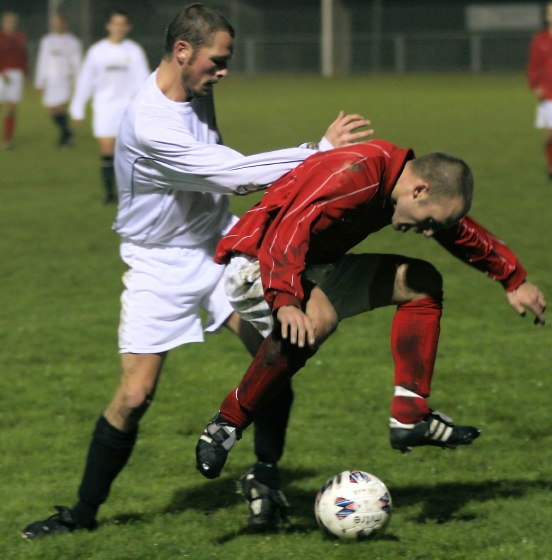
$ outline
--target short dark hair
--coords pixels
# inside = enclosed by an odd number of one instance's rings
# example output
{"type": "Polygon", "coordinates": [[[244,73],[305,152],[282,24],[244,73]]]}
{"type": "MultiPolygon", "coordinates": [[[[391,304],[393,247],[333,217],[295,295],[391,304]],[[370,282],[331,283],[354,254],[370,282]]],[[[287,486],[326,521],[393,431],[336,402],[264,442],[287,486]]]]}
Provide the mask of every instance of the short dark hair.
{"type": "Polygon", "coordinates": [[[173,47],[176,41],[183,40],[187,41],[195,51],[204,45],[210,43],[216,32],[223,31],[228,32],[233,39],[236,36],[233,28],[226,18],[214,10],[203,4],[192,4],[182,9],[171,22],[166,30],[164,52],[164,58],[169,59],[172,57],[173,47]]]}
{"type": "Polygon", "coordinates": [[[429,184],[431,189],[430,196],[433,201],[445,198],[461,198],[464,202],[464,213],[467,213],[471,205],[473,199],[474,181],[472,171],[465,161],[457,157],[444,152],[436,151],[427,154],[412,160],[412,171],[429,184]]]}

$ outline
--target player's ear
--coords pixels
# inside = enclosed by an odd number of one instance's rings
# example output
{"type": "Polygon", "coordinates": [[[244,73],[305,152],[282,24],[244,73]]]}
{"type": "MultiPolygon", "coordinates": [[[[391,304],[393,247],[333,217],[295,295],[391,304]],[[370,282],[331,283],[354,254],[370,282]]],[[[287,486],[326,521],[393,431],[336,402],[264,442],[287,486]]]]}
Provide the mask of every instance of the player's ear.
{"type": "Polygon", "coordinates": [[[190,58],[192,49],[190,44],[187,41],[181,40],[175,42],[174,47],[174,52],[176,57],[179,64],[184,64],[187,58],[190,58]]]}
{"type": "Polygon", "coordinates": [[[417,180],[414,186],[413,193],[413,198],[423,200],[429,196],[429,184],[426,182],[421,180],[417,180]]]}

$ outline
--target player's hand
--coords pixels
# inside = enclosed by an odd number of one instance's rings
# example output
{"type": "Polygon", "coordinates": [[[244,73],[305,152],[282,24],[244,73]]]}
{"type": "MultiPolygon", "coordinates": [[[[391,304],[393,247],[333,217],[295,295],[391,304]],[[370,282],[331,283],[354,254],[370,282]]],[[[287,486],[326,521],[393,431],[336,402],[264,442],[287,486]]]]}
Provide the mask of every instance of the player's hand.
{"type": "Polygon", "coordinates": [[[283,339],[287,339],[292,344],[297,344],[298,347],[303,348],[307,343],[311,346],[315,346],[315,326],[312,320],[299,308],[292,306],[283,306],[278,309],[277,314],[277,318],[281,325],[281,335],[283,339]]]}
{"type": "Polygon", "coordinates": [[[79,127],[83,125],[84,119],[72,119],[72,123],[76,126],[79,127]]]}
{"type": "Polygon", "coordinates": [[[371,122],[360,115],[356,114],[345,115],[344,111],[340,111],[336,120],[330,125],[325,134],[325,138],[336,148],[350,145],[356,142],[366,139],[374,133],[373,129],[359,131],[358,129],[370,126],[371,122]]]}
{"type": "Polygon", "coordinates": [[[506,293],[510,305],[515,309],[517,313],[524,317],[527,309],[535,315],[534,324],[545,324],[544,312],[546,308],[546,301],[543,294],[539,288],[530,282],[523,282],[516,290],[506,293]]]}

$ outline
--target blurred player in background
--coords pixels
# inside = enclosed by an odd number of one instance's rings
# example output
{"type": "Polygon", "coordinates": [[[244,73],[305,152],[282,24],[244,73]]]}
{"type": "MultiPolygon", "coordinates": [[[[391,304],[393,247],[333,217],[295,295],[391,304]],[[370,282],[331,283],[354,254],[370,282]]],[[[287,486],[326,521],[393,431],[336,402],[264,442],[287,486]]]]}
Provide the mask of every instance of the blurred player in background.
{"type": "Polygon", "coordinates": [[[1,18],[0,39],[0,106],[5,104],[7,112],[4,118],[3,142],[4,148],[11,150],[14,146],[14,135],[16,120],[17,108],[22,96],[25,80],[29,71],[26,38],[23,32],[18,30],[18,15],[9,11],[3,13],[1,18]]]}
{"type": "Polygon", "coordinates": [[[116,136],[126,107],[142,86],[150,73],[148,61],[142,47],[127,37],[132,28],[128,14],[122,11],[114,11],[110,16],[106,25],[107,37],[91,46],[86,55],[78,76],[74,95],[70,105],[70,114],[74,121],[82,121],[85,116],[85,107],[88,100],[92,97],[93,133],[98,140],[101,159],[101,174],[105,191],[105,203],[113,203],[117,201],[114,171],[114,157],[116,136]]]}
{"type": "Polygon", "coordinates": [[[538,103],[535,126],[545,130],[545,154],[548,177],[552,182],[552,2],[546,2],[545,15],[546,29],[535,35],[531,42],[527,66],[527,72],[529,84],[537,99],[538,103]]]}
{"type": "MultiPolygon", "coordinates": [[[[119,196],[119,208],[114,228],[121,237],[120,254],[126,265],[119,335],[122,374],[115,395],[96,423],[75,505],[71,508],[57,506],[58,512],[46,520],[33,523],[23,529],[23,537],[30,538],[95,528],[98,510],[107,498],[112,484],[129,459],[137,439],[139,422],[151,404],[168,352],[184,344],[204,341],[204,333],[226,327],[242,341],[254,356],[263,338],[232,309],[225,295],[222,279],[224,269],[213,261],[215,245],[237,220],[229,211],[228,194],[244,194],[262,189],[317,151],[306,146],[247,156],[220,144],[220,137],[216,127],[212,93],[213,87],[228,74],[227,64],[232,55],[234,31],[226,19],[206,6],[195,4],[181,10],[167,29],[163,59],[125,113],[118,136],[115,161],[119,196]],[[205,311],[207,325],[203,325],[201,310],[205,311]]],[[[353,131],[370,123],[359,116],[340,113],[318,146],[326,149],[345,145],[371,135],[371,130],[353,131]]],[[[255,446],[260,463],[268,449],[271,457],[283,450],[282,429],[273,430],[274,419],[270,415],[259,427],[262,443],[255,446]]],[[[273,493],[274,506],[286,508],[284,495],[273,493]]],[[[291,404],[284,402],[282,407],[287,410],[291,404]]]]}
{"type": "Polygon", "coordinates": [[[54,123],[59,129],[60,133],[58,143],[58,147],[67,147],[74,144],[74,136],[70,126],[68,114],[68,106],[82,59],[82,46],[80,40],[67,31],[67,22],[62,14],[58,13],[52,16],[50,22],[50,32],[41,39],[39,46],[35,78],[35,86],[42,95],[42,101],[54,123]]]}

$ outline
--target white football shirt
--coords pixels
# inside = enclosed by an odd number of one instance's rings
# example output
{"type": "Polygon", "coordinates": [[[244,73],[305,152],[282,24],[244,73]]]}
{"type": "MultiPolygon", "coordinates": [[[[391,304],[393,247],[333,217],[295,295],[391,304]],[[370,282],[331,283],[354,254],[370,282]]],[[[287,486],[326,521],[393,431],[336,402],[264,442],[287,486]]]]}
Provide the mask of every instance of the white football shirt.
{"type": "Polygon", "coordinates": [[[40,41],[35,78],[35,86],[39,89],[44,89],[48,81],[67,80],[73,81],[78,73],[82,58],[82,46],[80,40],[71,33],[49,33],[43,37],[40,41]]]}
{"type": "Polygon", "coordinates": [[[70,107],[71,117],[76,120],[84,120],[86,103],[92,96],[94,110],[103,105],[111,107],[125,107],[141,87],[150,73],[149,65],[142,47],[130,39],[126,39],[120,43],[113,43],[104,39],[91,46],[86,55],[78,76],[74,95],[70,107]]]}
{"type": "MultiPolygon", "coordinates": [[[[128,107],[117,137],[115,160],[116,179],[119,191],[119,210],[113,228],[125,240],[140,244],[195,246],[224,232],[230,224],[227,194],[241,194],[262,189],[298,165],[315,151],[304,147],[292,148],[247,156],[217,143],[218,137],[214,123],[213,105],[210,98],[197,98],[189,102],[175,102],[167,99],[157,86],[155,71],[128,107]]],[[[322,148],[332,148],[326,140],[322,148]]]]}

